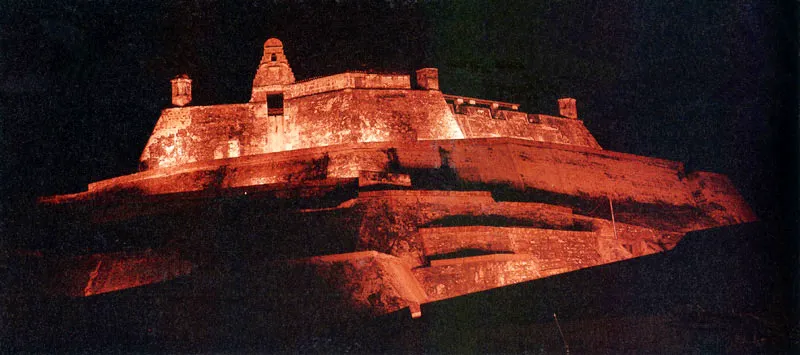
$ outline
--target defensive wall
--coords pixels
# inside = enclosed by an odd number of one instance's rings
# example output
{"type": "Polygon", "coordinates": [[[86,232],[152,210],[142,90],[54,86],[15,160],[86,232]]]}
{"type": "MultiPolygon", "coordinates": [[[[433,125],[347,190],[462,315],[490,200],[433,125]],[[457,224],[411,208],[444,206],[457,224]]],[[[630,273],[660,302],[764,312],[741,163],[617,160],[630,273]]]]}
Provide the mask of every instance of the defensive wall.
{"type": "Polygon", "coordinates": [[[155,169],[89,184],[88,193],[52,198],[52,202],[65,201],[107,192],[131,190],[144,195],[233,188],[270,184],[295,183],[327,179],[357,179],[362,171],[386,171],[394,169],[411,173],[417,170],[444,169],[453,173],[455,178],[467,183],[507,186],[520,191],[538,191],[557,196],[570,196],[583,199],[613,200],[615,204],[627,204],[628,212],[620,205],[617,213],[631,212],[630,219],[642,213],[638,209],[647,206],[673,206],[679,218],[684,213],[696,214],[704,210],[710,220],[700,219],[685,227],[689,231],[704,225],[722,225],[752,221],[755,217],[728,180],[716,174],[698,173],[687,176],[681,163],[602,150],[508,138],[488,138],[464,140],[389,142],[348,144],[190,163],[170,168],[155,169]]]}
{"type": "Polygon", "coordinates": [[[177,166],[188,163],[350,143],[382,142],[474,138],[507,137],[601,149],[580,120],[546,115],[528,114],[501,106],[492,112],[493,101],[481,100],[472,106],[473,98],[457,108],[445,100],[456,96],[442,94],[439,90],[411,90],[409,75],[391,74],[345,73],[285,85],[280,108],[268,107],[268,102],[256,102],[207,106],[189,106],[169,108],[163,111],[140,157],[140,170],[177,166]]]}
{"type": "Polygon", "coordinates": [[[144,190],[148,193],[162,193],[201,189],[211,183],[200,175],[226,169],[225,176],[208,176],[222,179],[218,187],[233,187],[298,180],[302,174],[316,172],[316,176],[308,175],[305,179],[334,178],[357,178],[359,170],[384,171],[394,159],[401,169],[441,169],[444,155],[445,164],[466,181],[508,185],[521,189],[530,188],[572,195],[607,196],[644,202],[665,202],[682,205],[695,203],[692,194],[683,187],[683,168],[682,163],[615,152],[595,150],[508,138],[430,141],[384,142],[364,144],[347,144],[209,161],[201,161],[172,168],[157,169],[89,184],[89,191],[124,185],[131,181],[135,185],[154,178],[165,179],[161,187],[144,190]],[[194,178],[185,177],[180,185],[172,181],[177,175],[194,174],[194,178]],[[392,148],[395,158],[390,158],[388,152],[392,148]]]}
{"type": "Polygon", "coordinates": [[[499,110],[493,117],[489,108],[475,107],[464,107],[461,114],[455,115],[460,127],[466,138],[480,138],[503,137],[527,139],[536,141],[578,146],[597,149],[602,148],[580,120],[540,114],[528,114],[523,112],[504,110],[499,110]]]}

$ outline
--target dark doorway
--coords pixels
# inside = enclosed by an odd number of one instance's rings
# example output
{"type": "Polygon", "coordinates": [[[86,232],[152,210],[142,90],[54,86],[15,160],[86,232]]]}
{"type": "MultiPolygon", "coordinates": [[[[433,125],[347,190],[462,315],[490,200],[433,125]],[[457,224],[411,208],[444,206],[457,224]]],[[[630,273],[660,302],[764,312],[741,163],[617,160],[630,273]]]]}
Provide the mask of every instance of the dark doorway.
{"type": "Polygon", "coordinates": [[[283,94],[273,94],[271,95],[267,95],[267,106],[270,114],[283,114],[283,94]]]}

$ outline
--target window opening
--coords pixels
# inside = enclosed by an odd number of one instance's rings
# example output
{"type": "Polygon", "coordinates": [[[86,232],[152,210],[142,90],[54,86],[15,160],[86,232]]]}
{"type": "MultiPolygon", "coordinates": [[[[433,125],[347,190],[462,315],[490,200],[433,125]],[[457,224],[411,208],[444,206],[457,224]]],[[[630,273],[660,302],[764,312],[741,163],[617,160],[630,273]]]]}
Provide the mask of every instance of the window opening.
{"type": "Polygon", "coordinates": [[[267,104],[268,110],[270,115],[283,115],[283,94],[273,94],[271,95],[267,95],[267,104]]]}

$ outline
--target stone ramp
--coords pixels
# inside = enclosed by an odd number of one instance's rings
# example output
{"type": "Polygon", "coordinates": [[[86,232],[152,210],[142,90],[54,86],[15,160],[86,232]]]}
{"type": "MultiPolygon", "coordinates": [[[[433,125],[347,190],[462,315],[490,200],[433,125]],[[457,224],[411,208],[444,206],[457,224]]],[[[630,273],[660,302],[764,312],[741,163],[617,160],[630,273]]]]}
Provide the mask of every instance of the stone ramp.
{"type": "Polygon", "coordinates": [[[415,318],[421,316],[420,304],[428,300],[425,292],[412,273],[410,267],[399,258],[374,251],[363,251],[361,252],[329,255],[293,260],[288,263],[297,267],[310,269],[316,277],[341,296],[339,300],[357,311],[361,310],[374,315],[386,314],[408,307],[415,318]]]}
{"type": "Polygon", "coordinates": [[[148,250],[141,252],[130,252],[100,253],[57,260],[42,260],[51,268],[49,286],[50,292],[76,297],[89,296],[153,284],[171,280],[177,277],[190,274],[195,267],[191,262],[182,259],[178,252],[163,250],[148,250]]]}
{"type": "Polygon", "coordinates": [[[470,257],[432,261],[431,266],[414,269],[414,275],[422,285],[428,297],[427,302],[437,301],[531,280],[543,277],[540,263],[533,255],[519,254],[492,254],[470,257]]]}

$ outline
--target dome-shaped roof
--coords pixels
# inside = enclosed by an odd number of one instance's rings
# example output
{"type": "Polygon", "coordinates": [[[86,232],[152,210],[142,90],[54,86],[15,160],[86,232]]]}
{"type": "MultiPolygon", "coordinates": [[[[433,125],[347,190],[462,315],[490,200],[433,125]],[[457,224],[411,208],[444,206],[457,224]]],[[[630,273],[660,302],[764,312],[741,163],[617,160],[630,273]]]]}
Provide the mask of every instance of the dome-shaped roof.
{"type": "Polygon", "coordinates": [[[270,38],[265,42],[264,46],[267,47],[281,47],[283,46],[282,42],[279,39],[275,38],[270,38]]]}

